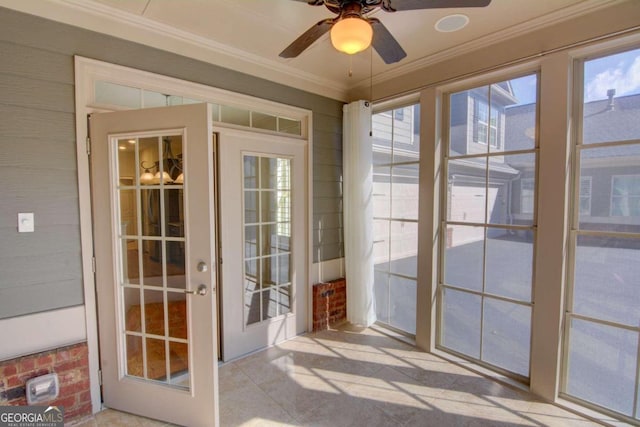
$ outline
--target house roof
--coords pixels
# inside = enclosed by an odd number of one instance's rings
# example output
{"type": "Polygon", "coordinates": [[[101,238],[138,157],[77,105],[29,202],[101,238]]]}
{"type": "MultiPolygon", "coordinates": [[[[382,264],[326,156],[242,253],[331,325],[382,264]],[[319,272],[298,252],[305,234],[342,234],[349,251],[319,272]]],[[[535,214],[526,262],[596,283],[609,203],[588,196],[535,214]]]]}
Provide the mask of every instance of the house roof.
{"type": "MultiPolygon", "coordinates": [[[[609,99],[593,101],[585,103],[583,109],[583,128],[582,132],[585,144],[636,140],[640,140],[640,94],[635,94],[614,98],[611,108],[609,99]]],[[[531,149],[534,144],[536,117],[536,103],[507,107],[505,111],[506,117],[505,142],[506,149],[510,151],[517,150],[531,149]]],[[[629,156],[640,155],[640,144],[622,146],[608,147],[583,151],[583,158],[595,158],[629,156]]]]}

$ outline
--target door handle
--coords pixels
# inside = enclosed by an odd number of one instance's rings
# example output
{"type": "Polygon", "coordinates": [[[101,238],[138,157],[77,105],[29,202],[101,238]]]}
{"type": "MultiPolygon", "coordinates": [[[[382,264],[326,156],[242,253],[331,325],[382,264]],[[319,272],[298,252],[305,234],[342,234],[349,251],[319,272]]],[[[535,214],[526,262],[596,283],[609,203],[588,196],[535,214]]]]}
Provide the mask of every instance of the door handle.
{"type": "Polygon", "coordinates": [[[204,284],[200,284],[197,289],[198,290],[185,290],[184,292],[187,294],[193,295],[206,296],[208,292],[207,286],[204,284]]]}

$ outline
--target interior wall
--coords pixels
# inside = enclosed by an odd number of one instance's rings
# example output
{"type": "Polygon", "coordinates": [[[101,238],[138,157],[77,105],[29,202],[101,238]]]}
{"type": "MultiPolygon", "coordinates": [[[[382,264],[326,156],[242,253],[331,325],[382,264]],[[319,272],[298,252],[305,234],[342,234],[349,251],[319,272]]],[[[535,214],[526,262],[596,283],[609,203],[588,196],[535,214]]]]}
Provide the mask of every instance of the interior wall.
{"type": "Polygon", "coordinates": [[[314,263],[342,257],[342,102],[323,97],[153,48],[0,7],[0,117],[0,164],[6,176],[0,194],[0,319],[83,304],[82,274],[76,152],[73,55],[79,55],[224,89],[311,110],[313,114],[314,263]],[[17,233],[17,212],[35,212],[35,233],[17,233]]]}

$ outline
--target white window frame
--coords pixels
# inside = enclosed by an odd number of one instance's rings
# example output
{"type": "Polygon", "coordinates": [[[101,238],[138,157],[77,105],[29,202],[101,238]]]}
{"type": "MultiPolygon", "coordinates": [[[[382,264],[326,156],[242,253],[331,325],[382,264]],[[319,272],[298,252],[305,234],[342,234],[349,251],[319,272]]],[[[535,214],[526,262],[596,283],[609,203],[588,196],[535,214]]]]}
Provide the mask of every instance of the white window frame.
{"type": "Polygon", "coordinates": [[[580,176],[580,186],[578,190],[579,196],[578,194],[579,199],[577,208],[579,211],[579,215],[584,216],[591,216],[592,188],[592,176],[580,176]],[[583,195],[581,191],[583,182],[588,182],[589,193],[587,196],[583,195]],[[588,204],[588,210],[584,212],[582,210],[582,200],[588,198],[589,203],[588,204]]]}

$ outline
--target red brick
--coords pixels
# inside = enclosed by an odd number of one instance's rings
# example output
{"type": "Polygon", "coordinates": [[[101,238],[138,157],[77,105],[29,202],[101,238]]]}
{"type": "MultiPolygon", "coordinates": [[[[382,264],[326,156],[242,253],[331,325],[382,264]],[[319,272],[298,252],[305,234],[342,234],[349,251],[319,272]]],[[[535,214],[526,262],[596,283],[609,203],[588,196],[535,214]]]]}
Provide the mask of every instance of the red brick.
{"type": "Polygon", "coordinates": [[[6,381],[6,387],[9,388],[13,388],[15,387],[24,385],[26,383],[19,376],[15,375],[14,376],[8,377],[6,381]]]}
{"type": "Polygon", "coordinates": [[[40,367],[47,366],[47,367],[52,365],[54,361],[54,357],[50,354],[46,354],[48,355],[42,356],[37,358],[36,363],[37,366],[40,367]]]}
{"type": "Polygon", "coordinates": [[[88,402],[91,403],[91,391],[88,389],[79,393],[77,398],[79,403],[84,403],[88,402]]]}
{"type": "Polygon", "coordinates": [[[65,411],[67,409],[71,409],[76,405],[77,399],[76,395],[70,395],[72,396],[60,397],[52,402],[53,405],[57,406],[61,406],[65,407],[65,411]]]}
{"type": "Polygon", "coordinates": [[[69,351],[67,350],[61,350],[63,351],[58,351],[55,356],[56,362],[57,363],[58,363],[70,360],[71,356],[69,351]]]}
{"type": "Polygon", "coordinates": [[[74,383],[67,385],[61,386],[61,394],[64,393],[64,395],[69,395],[78,393],[85,390],[89,390],[90,384],[88,378],[87,380],[83,380],[79,382],[74,383]]]}
{"type": "Polygon", "coordinates": [[[14,365],[6,365],[0,370],[2,378],[3,377],[8,377],[16,374],[17,372],[16,366],[14,365]]]}
{"type": "Polygon", "coordinates": [[[28,357],[26,357],[21,360],[20,361],[18,365],[18,371],[22,373],[32,371],[35,369],[35,362],[34,358],[28,357]]]}
{"type": "Polygon", "coordinates": [[[65,421],[69,421],[73,419],[86,416],[91,414],[92,408],[91,403],[86,403],[76,407],[71,410],[67,411],[65,409],[65,421]]]}

